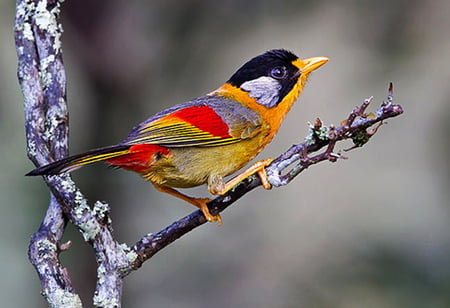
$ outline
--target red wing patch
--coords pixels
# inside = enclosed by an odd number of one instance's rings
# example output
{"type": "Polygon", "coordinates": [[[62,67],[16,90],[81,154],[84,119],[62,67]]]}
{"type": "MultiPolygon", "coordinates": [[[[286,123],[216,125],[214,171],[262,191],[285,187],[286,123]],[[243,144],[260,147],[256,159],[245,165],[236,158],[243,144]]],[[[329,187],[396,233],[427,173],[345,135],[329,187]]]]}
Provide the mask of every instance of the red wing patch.
{"type": "Polygon", "coordinates": [[[227,124],[222,120],[212,108],[208,106],[193,106],[191,107],[185,108],[177,111],[170,115],[166,116],[168,118],[176,117],[185,122],[186,122],[202,131],[210,134],[215,137],[228,138],[233,137],[229,135],[229,128],[227,124]]]}
{"type": "Polygon", "coordinates": [[[230,135],[228,126],[214,110],[211,106],[199,105],[197,106],[192,106],[180,109],[152,121],[144,124],[134,131],[132,135],[130,134],[126,144],[156,144],[167,147],[202,146],[211,146],[228,144],[240,141],[240,139],[230,135]]]}

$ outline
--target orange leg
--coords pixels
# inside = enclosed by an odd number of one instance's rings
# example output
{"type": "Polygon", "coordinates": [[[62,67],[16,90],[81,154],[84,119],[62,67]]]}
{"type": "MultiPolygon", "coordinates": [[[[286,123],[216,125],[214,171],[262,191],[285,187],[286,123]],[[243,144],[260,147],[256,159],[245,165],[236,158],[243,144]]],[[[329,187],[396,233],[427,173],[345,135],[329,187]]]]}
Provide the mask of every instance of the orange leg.
{"type": "Polygon", "coordinates": [[[269,191],[272,187],[268,180],[265,168],[275,159],[271,158],[267,159],[261,160],[256,162],[246,170],[236,176],[225,183],[218,181],[209,185],[208,189],[209,189],[210,193],[217,195],[222,195],[231,189],[244,179],[256,173],[258,173],[262,183],[262,186],[269,191]]]}
{"type": "Polygon", "coordinates": [[[213,216],[209,211],[209,210],[206,204],[207,203],[211,201],[211,199],[207,198],[197,198],[191,197],[181,193],[178,191],[170,187],[163,186],[153,183],[156,189],[162,192],[167,193],[171,195],[181,199],[199,208],[202,212],[207,220],[207,221],[212,222],[218,222],[218,225],[221,225],[222,223],[220,215],[213,216]]]}

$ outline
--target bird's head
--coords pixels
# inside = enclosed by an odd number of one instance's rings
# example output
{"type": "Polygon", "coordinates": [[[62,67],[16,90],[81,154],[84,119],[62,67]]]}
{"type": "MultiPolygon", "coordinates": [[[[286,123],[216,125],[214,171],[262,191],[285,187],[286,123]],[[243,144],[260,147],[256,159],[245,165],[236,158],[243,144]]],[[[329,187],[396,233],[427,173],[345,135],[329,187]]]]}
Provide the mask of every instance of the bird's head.
{"type": "Polygon", "coordinates": [[[267,52],[252,59],[246,63],[233,74],[227,83],[248,93],[249,96],[255,99],[257,103],[271,109],[282,102],[285,102],[290,105],[296,100],[304,86],[310,73],[327,62],[329,58],[321,57],[315,57],[302,60],[291,52],[283,49],[275,49],[267,52]]]}

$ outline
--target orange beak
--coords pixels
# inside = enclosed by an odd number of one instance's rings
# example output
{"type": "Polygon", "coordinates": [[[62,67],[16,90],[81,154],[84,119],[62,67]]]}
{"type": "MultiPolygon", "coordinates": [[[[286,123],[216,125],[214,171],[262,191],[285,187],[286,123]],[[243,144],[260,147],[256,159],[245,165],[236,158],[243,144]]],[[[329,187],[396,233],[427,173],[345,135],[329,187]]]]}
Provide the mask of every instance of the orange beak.
{"type": "Polygon", "coordinates": [[[300,60],[300,65],[296,65],[301,71],[302,74],[307,74],[315,70],[324,64],[329,61],[329,59],[325,57],[314,57],[303,60],[300,60]]]}

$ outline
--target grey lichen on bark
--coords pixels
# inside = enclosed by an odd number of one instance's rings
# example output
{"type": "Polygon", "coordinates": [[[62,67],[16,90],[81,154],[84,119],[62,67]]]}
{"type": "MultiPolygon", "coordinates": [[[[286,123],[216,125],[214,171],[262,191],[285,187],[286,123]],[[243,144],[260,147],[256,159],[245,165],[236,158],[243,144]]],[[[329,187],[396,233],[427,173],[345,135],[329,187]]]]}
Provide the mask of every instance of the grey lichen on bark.
{"type": "MultiPolygon", "coordinates": [[[[60,1],[44,0],[18,0],[16,5],[15,34],[16,47],[18,58],[18,76],[24,99],[25,120],[28,156],[37,166],[68,156],[68,117],[66,99],[66,77],[62,58],[61,39],[62,27],[59,21],[60,1]]],[[[50,204],[39,230],[31,238],[29,249],[29,259],[36,269],[40,278],[43,295],[52,307],[81,307],[82,303],[71,282],[69,273],[61,264],[59,258],[62,236],[68,220],[78,227],[86,241],[90,242],[97,252],[97,259],[99,270],[96,297],[96,304],[100,307],[120,307],[122,282],[121,273],[115,269],[116,264],[122,265],[128,262],[127,254],[121,249],[116,249],[115,258],[105,257],[100,251],[110,252],[103,247],[115,247],[110,228],[102,224],[94,214],[83,195],[68,175],[44,177],[44,179],[52,194],[50,204]]],[[[108,205],[103,205],[103,214],[108,205]]]]}

